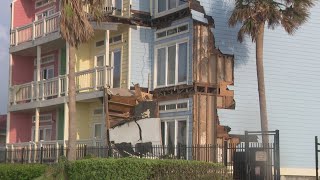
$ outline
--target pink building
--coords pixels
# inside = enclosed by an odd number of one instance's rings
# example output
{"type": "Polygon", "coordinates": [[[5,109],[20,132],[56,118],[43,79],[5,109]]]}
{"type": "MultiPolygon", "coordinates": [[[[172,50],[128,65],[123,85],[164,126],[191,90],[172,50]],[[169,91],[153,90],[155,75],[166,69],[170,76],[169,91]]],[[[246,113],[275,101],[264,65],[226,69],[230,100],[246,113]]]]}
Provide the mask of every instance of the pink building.
{"type": "Polygon", "coordinates": [[[7,115],[0,115],[0,146],[5,144],[6,140],[6,127],[7,115]]]}

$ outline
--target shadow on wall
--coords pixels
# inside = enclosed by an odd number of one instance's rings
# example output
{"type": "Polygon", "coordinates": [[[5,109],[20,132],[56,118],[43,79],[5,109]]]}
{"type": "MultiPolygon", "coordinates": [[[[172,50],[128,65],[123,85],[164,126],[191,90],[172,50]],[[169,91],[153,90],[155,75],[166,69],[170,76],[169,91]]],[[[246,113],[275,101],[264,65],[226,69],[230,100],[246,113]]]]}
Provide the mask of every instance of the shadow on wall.
{"type": "Polygon", "coordinates": [[[25,12],[27,17],[30,18],[34,20],[34,8],[35,4],[34,6],[34,0],[31,4],[30,1],[31,0],[21,0],[22,8],[23,6],[24,12],[25,12]]]}
{"type": "Polygon", "coordinates": [[[220,49],[223,53],[235,55],[235,66],[236,68],[247,63],[249,59],[250,53],[255,51],[250,50],[250,44],[252,43],[245,39],[242,44],[237,41],[238,32],[241,26],[239,23],[236,27],[229,27],[228,22],[234,8],[234,0],[216,0],[212,1],[209,1],[209,7],[203,3],[200,4],[204,6],[207,14],[213,17],[215,22],[215,29],[213,30],[215,38],[216,47],[220,49]]]}

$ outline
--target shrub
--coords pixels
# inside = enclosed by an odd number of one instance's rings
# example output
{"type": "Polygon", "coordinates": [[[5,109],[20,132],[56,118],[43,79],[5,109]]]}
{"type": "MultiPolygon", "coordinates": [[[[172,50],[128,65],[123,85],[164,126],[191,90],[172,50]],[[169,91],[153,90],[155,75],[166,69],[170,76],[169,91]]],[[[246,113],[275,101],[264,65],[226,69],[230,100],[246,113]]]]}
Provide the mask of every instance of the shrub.
{"type": "Polygon", "coordinates": [[[228,179],[223,175],[224,169],[221,165],[211,163],[195,161],[173,160],[155,160],[147,159],[125,158],[120,159],[90,159],[75,161],[68,164],[66,168],[66,173],[69,179],[82,180],[93,179],[91,180],[110,179],[141,179],[143,180],[148,179],[218,179],[228,179]]]}
{"type": "Polygon", "coordinates": [[[45,171],[47,167],[46,165],[34,164],[0,164],[0,179],[3,180],[29,180],[34,179],[42,175],[45,171]]]}

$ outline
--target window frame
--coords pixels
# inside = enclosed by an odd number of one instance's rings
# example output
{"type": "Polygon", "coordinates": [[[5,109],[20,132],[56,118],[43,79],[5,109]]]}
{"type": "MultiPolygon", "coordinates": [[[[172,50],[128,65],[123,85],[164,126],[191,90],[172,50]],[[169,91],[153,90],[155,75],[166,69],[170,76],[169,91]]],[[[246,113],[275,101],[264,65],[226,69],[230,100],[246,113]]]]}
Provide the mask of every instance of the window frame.
{"type": "Polygon", "coordinates": [[[92,134],[93,132],[92,138],[96,139],[97,140],[101,140],[103,137],[103,124],[101,123],[93,123],[93,129],[92,134]],[[101,130],[100,128],[101,132],[100,138],[96,138],[95,136],[96,130],[96,125],[100,125],[101,127],[100,126],[101,130]]]}
{"type": "MultiPolygon", "coordinates": [[[[188,116],[178,116],[174,117],[171,117],[161,118],[161,123],[165,123],[164,132],[167,134],[168,130],[168,126],[167,123],[170,122],[175,122],[175,130],[174,134],[175,140],[174,146],[177,147],[178,137],[178,122],[181,121],[185,121],[186,123],[186,145],[188,148],[190,144],[189,140],[189,136],[190,128],[189,126],[190,120],[188,116]]],[[[162,139],[162,146],[163,144],[166,148],[168,145],[168,141],[167,136],[166,134],[165,136],[165,140],[162,139]]],[[[175,154],[173,155],[177,155],[178,154],[177,149],[176,147],[175,150],[175,154]]],[[[187,157],[189,157],[189,153],[187,150],[187,157]]],[[[162,133],[161,136],[162,137],[163,137],[162,133]]]]}
{"type": "MultiPolygon", "coordinates": [[[[45,122],[52,122],[53,120],[53,115],[50,113],[46,113],[48,114],[43,114],[39,115],[39,121],[40,123],[45,122]],[[50,116],[51,117],[50,120],[41,121],[40,118],[41,120],[41,116],[50,116]]],[[[35,123],[35,116],[32,116],[32,123],[35,123]]]]}
{"type": "Polygon", "coordinates": [[[112,69],[111,77],[112,85],[113,88],[120,88],[122,83],[121,84],[122,78],[122,65],[123,57],[122,52],[123,52],[122,48],[118,48],[116,49],[110,50],[110,55],[109,53],[110,60],[109,58],[110,63],[109,64],[111,65],[112,69]],[[114,53],[117,53],[115,52],[120,52],[120,78],[119,87],[114,87],[114,82],[113,84],[114,78],[114,53]]]}
{"type": "Polygon", "coordinates": [[[49,65],[51,66],[46,66],[41,68],[40,73],[40,80],[49,80],[54,78],[55,76],[55,66],[53,65],[49,65]],[[53,73],[53,77],[51,78],[44,78],[44,74],[43,74],[45,69],[46,71],[47,69],[47,73],[49,69],[50,71],[52,68],[53,73]]]}
{"type": "Polygon", "coordinates": [[[190,25],[187,21],[186,23],[178,24],[180,25],[170,26],[170,27],[158,30],[154,33],[154,38],[157,42],[158,41],[172,37],[187,33],[191,32],[190,31],[190,25]],[[168,30],[177,29],[180,27],[187,25],[188,29],[186,31],[178,32],[174,34],[170,35],[167,35],[164,37],[157,38],[157,34],[159,33],[166,32],[166,35],[168,30]]]}
{"type": "MultiPolygon", "coordinates": [[[[183,9],[188,7],[188,3],[187,2],[181,5],[179,5],[179,1],[181,0],[176,0],[176,7],[171,9],[168,9],[168,1],[170,0],[165,0],[166,2],[166,8],[164,9],[167,9],[161,12],[158,11],[158,2],[159,0],[156,0],[155,3],[155,9],[154,7],[155,12],[154,16],[155,18],[159,17],[175,12],[183,9]]],[[[161,0],[162,1],[164,0],[161,0]]]]}
{"type": "Polygon", "coordinates": [[[95,41],[95,48],[101,48],[105,46],[106,44],[105,39],[101,39],[103,40],[100,40],[95,41]],[[103,41],[103,45],[97,46],[97,43],[102,42],[103,41]]]}
{"type": "MultiPolygon", "coordinates": [[[[49,2],[51,1],[49,0],[48,1],[48,2],[39,6],[37,6],[37,3],[41,1],[45,1],[43,0],[36,0],[34,5],[35,9],[38,9],[47,5],[53,2],[49,2]]],[[[56,1],[52,1],[54,2],[56,1]]]]}
{"type": "MultiPolygon", "coordinates": [[[[39,126],[39,141],[52,141],[52,136],[53,132],[52,125],[46,125],[44,126],[39,126]],[[44,130],[46,132],[49,128],[51,131],[51,135],[50,140],[45,140],[45,132],[44,135],[44,140],[40,140],[40,130],[44,130]]],[[[31,131],[31,140],[32,142],[36,141],[34,140],[35,136],[34,138],[35,134],[35,126],[32,126],[31,131]]]]}
{"type": "Polygon", "coordinates": [[[185,111],[189,111],[189,107],[190,101],[189,99],[178,99],[180,100],[175,100],[169,101],[159,102],[159,112],[162,113],[178,112],[185,111]],[[160,110],[160,106],[163,106],[172,105],[175,104],[176,106],[176,108],[174,109],[166,110],[166,108],[165,106],[165,110],[160,110]],[[187,108],[180,108],[179,110],[178,105],[178,104],[182,104],[180,103],[187,103],[187,108]]]}
{"type": "Polygon", "coordinates": [[[119,35],[115,35],[109,38],[109,46],[110,45],[114,45],[119,44],[123,42],[123,35],[121,34],[117,34],[119,35]],[[121,40],[117,41],[114,41],[115,36],[116,37],[118,37],[121,36],[121,40]],[[110,41],[111,39],[112,41],[111,43],[110,41]]]}
{"type": "Polygon", "coordinates": [[[154,88],[159,88],[163,87],[179,85],[183,84],[187,84],[189,80],[189,67],[190,49],[190,42],[188,36],[187,38],[183,38],[178,40],[167,42],[169,43],[163,43],[155,46],[154,51],[154,88]],[[187,64],[186,77],[186,81],[183,82],[179,82],[178,72],[179,64],[178,65],[179,57],[179,50],[178,46],[183,43],[187,43],[187,64]],[[174,46],[173,45],[177,46],[176,47],[175,67],[175,83],[173,84],[168,84],[167,80],[168,64],[168,47],[174,46]],[[158,85],[157,78],[158,78],[158,74],[157,70],[158,66],[158,50],[164,48],[166,48],[166,55],[165,60],[166,58],[165,67],[165,84],[163,85],[158,85]]]}
{"type": "MultiPolygon", "coordinates": [[[[42,57],[41,56],[40,62],[40,66],[43,65],[55,62],[55,55],[53,54],[49,54],[51,55],[46,55],[42,57]],[[47,57],[52,57],[52,60],[51,60],[47,62],[43,63],[43,59],[45,58],[49,58],[47,57]]],[[[34,62],[34,66],[37,66],[37,59],[35,59],[34,62]]]]}
{"type": "Polygon", "coordinates": [[[49,7],[45,9],[35,13],[35,21],[41,21],[42,20],[46,17],[50,17],[52,15],[48,15],[44,17],[43,16],[41,20],[40,18],[39,20],[38,15],[42,14],[42,13],[47,11],[49,13],[50,10],[53,10],[55,12],[53,14],[57,13],[56,12],[55,6],[51,6],[53,7],[49,7]]]}
{"type": "Polygon", "coordinates": [[[106,59],[105,54],[97,54],[99,55],[95,55],[94,60],[94,68],[97,68],[106,66],[106,59]],[[104,59],[103,62],[103,66],[97,66],[98,62],[97,64],[98,57],[101,57],[102,55],[104,59]]]}

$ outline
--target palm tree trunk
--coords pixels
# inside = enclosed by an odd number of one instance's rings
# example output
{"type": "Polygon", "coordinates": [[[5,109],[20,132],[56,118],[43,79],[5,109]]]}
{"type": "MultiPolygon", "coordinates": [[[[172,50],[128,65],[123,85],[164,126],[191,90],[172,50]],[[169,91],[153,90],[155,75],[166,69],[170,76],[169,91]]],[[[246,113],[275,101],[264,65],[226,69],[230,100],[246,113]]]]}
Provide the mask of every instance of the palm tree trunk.
{"type": "Polygon", "coordinates": [[[76,109],[76,98],[75,79],[75,48],[70,45],[69,48],[69,91],[68,95],[69,103],[69,129],[68,150],[67,157],[68,155],[68,160],[72,161],[76,160],[76,148],[77,132],[77,128],[76,109]]]}
{"type": "MultiPolygon", "coordinates": [[[[262,23],[259,28],[259,33],[257,34],[256,43],[256,64],[257,72],[258,88],[259,96],[260,110],[261,130],[264,131],[268,131],[268,126],[267,111],[266,98],[265,89],[264,74],[263,55],[264,34],[264,28],[265,24],[263,23],[262,23]]],[[[269,142],[269,140],[268,135],[263,135],[262,138],[262,142],[265,144],[269,142]]]]}

